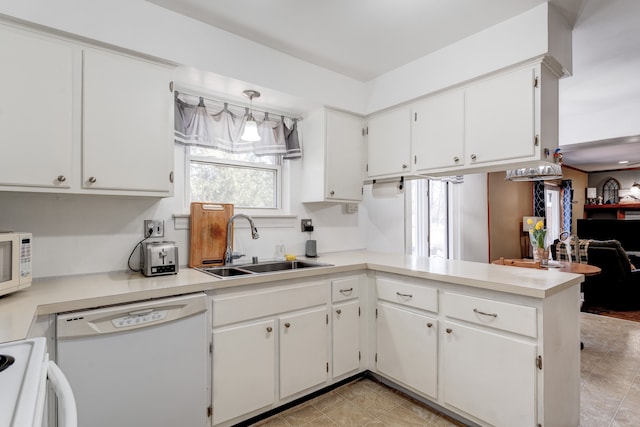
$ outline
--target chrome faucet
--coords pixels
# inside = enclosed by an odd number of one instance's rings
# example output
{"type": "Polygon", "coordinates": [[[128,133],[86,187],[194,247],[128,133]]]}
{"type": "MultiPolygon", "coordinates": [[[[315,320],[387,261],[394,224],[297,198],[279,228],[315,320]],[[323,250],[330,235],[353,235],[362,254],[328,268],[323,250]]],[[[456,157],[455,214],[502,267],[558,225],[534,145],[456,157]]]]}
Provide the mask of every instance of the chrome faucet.
{"type": "Polygon", "coordinates": [[[236,214],[231,217],[228,222],[227,229],[227,236],[226,249],[224,263],[226,265],[232,264],[233,260],[244,256],[244,254],[233,254],[232,247],[232,235],[231,230],[233,223],[236,218],[243,218],[247,219],[250,225],[252,239],[258,239],[259,237],[258,231],[251,217],[247,215],[243,214],[236,214]]]}

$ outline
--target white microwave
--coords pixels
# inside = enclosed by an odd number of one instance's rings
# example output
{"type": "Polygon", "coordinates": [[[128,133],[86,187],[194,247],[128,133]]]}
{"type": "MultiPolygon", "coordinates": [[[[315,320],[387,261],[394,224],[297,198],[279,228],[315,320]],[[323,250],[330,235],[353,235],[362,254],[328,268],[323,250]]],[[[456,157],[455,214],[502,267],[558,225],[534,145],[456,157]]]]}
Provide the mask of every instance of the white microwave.
{"type": "Polygon", "coordinates": [[[7,294],[30,286],[32,281],[32,233],[0,232],[0,295],[7,294]]]}

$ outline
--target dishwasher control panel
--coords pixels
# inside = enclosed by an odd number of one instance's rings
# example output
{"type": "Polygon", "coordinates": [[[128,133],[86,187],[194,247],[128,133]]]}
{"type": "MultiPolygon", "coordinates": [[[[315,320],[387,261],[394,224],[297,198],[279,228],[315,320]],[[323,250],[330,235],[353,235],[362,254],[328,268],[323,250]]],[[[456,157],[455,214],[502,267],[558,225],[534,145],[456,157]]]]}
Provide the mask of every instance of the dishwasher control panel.
{"type": "Polygon", "coordinates": [[[154,310],[152,311],[146,311],[142,313],[129,313],[128,315],[112,319],[112,323],[114,327],[118,328],[141,325],[165,319],[168,313],[168,310],[154,310]]]}

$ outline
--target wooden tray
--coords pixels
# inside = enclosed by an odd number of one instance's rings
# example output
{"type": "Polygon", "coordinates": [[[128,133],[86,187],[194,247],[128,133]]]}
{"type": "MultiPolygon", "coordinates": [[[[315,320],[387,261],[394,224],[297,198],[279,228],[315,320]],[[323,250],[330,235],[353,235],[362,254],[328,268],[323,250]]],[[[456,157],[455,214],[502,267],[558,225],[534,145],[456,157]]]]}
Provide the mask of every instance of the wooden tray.
{"type": "Polygon", "coordinates": [[[226,248],[227,230],[227,226],[229,219],[233,216],[234,208],[234,204],[191,202],[190,219],[190,251],[189,266],[194,267],[215,266],[224,264],[224,256],[226,248]]]}

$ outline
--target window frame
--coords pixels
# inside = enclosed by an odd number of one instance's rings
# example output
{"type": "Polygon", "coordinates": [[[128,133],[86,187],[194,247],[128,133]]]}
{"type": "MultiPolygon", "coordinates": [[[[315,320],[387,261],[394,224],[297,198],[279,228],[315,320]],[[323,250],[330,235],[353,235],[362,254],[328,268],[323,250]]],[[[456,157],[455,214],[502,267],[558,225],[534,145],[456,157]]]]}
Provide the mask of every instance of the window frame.
{"type": "Polygon", "coordinates": [[[276,207],[271,208],[249,207],[234,206],[235,213],[245,213],[253,215],[285,215],[284,204],[285,199],[284,190],[289,187],[285,183],[285,169],[283,159],[276,156],[277,161],[275,165],[263,163],[257,163],[235,160],[218,158],[211,156],[207,156],[192,154],[189,146],[185,146],[185,204],[188,208],[192,202],[191,191],[191,166],[192,162],[232,167],[242,167],[257,170],[270,170],[274,171],[276,175],[275,182],[275,197],[276,207]]]}
{"type": "Polygon", "coordinates": [[[446,204],[445,209],[445,224],[446,229],[444,235],[445,259],[452,259],[451,220],[451,210],[452,206],[451,193],[451,182],[425,178],[423,179],[411,180],[407,182],[409,189],[405,194],[406,212],[406,222],[408,226],[406,230],[406,253],[419,256],[433,256],[431,243],[433,235],[432,230],[432,216],[431,209],[433,200],[432,197],[432,183],[444,184],[442,195],[446,204]],[[415,247],[415,253],[412,252],[414,245],[415,247]]]}

